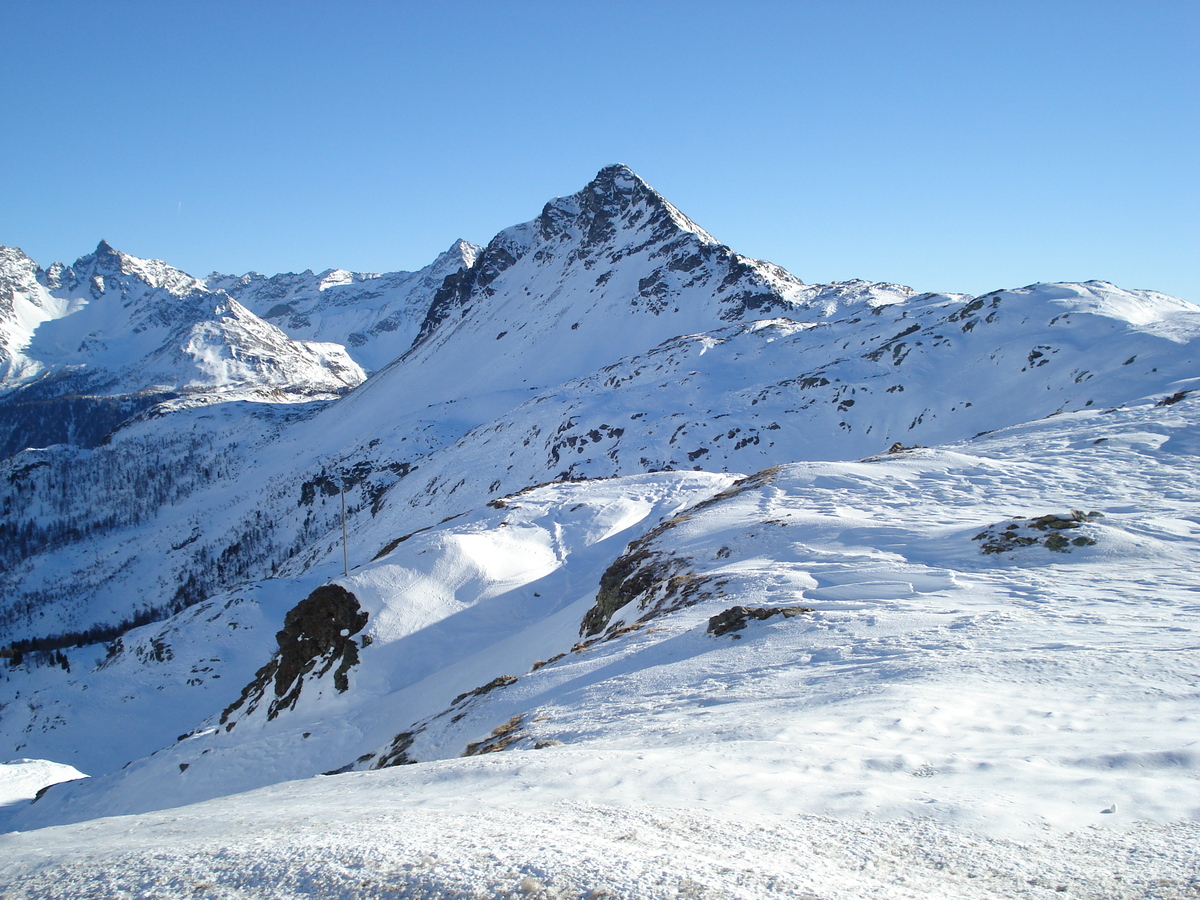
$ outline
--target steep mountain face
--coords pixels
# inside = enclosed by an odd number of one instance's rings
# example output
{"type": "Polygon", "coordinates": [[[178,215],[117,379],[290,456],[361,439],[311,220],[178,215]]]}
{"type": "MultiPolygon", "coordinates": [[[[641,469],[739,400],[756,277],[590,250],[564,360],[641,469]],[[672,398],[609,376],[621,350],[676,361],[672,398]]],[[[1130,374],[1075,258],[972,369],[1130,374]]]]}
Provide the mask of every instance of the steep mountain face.
{"type": "Polygon", "coordinates": [[[371,395],[386,391],[414,407],[487,395],[489,409],[506,402],[505,393],[552,385],[585,374],[626,355],[642,352],[676,335],[709,330],[721,324],[778,315],[813,321],[845,307],[893,303],[912,294],[907,287],[858,283],[809,287],[778,267],[738,255],[692,222],[625,166],[611,166],[577,194],[550,201],[535,220],[500,232],[477,256],[472,266],[448,278],[434,297],[412,349],[378,378],[371,395]]]}
{"type": "Polygon", "coordinates": [[[0,384],[18,381],[38,364],[26,357],[24,351],[37,327],[43,322],[65,314],[69,305],[63,300],[52,296],[46,285],[39,281],[39,276],[46,277],[35,262],[17,248],[0,247],[0,384]]]}
{"type": "Polygon", "coordinates": [[[130,415],[167,400],[182,398],[193,404],[234,398],[287,402],[332,398],[362,381],[365,375],[339,345],[297,341],[255,316],[224,293],[208,291],[200,281],[159,261],[140,259],[118,252],[102,241],[94,253],[80,258],[70,268],[57,265],[28,277],[29,264],[14,260],[19,279],[10,277],[5,292],[14,296],[7,305],[27,311],[33,307],[56,312],[31,328],[9,366],[0,397],[0,453],[6,456],[20,448],[66,442],[84,446],[94,445],[130,415]]]}
{"type": "Polygon", "coordinates": [[[235,321],[260,322],[226,293],[307,336],[362,335],[376,374],[343,398],[316,404],[208,403],[220,379],[196,389],[206,405],[177,400],[124,420],[103,445],[28,449],[0,462],[0,649],[6,656],[0,745],[105,777],[52,790],[26,814],[22,827],[198,800],[294,778],[537,748],[552,778],[559,751],[590,761],[649,751],[684,782],[691,753],[732,771],[738,784],[780,771],[810,813],[944,808],[948,817],[972,818],[981,794],[1043,804],[1040,759],[1053,762],[1046,818],[1080,822],[1079,777],[1142,797],[1147,816],[1181,814],[1173,783],[1196,772],[1185,731],[1199,713],[1175,652],[1194,643],[1196,476],[1199,309],[1178,299],[1101,283],[1032,285],[973,297],[859,282],[814,287],[721,245],[624,167],[616,166],[477,251],[460,243],[420,273],[195,278],[107,250],[45,273],[9,254],[9,357],[68,376],[73,346],[119,387],[151,372],[177,372],[154,353],[180,321],[210,322],[218,297],[235,321]],[[1103,679],[1121,698],[1108,710],[1152,742],[1076,717],[1103,679]],[[1123,775],[1084,745],[1096,739],[1145,764],[1142,776],[1123,775]],[[111,336],[82,317],[105,302],[125,318],[111,336]],[[1159,707],[1138,700],[1151,682],[1164,691],[1159,707]],[[110,720],[121,734],[87,741],[110,720]]]}
{"type": "Polygon", "coordinates": [[[447,277],[471,266],[481,248],[460,239],[429,265],[415,272],[397,272],[378,275],[335,270],[283,274],[267,277],[253,272],[239,277],[214,274],[203,280],[208,288],[226,292],[263,319],[277,325],[293,338],[342,344],[357,363],[369,372],[377,371],[409,349],[417,335],[434,296],[447,277]]]}

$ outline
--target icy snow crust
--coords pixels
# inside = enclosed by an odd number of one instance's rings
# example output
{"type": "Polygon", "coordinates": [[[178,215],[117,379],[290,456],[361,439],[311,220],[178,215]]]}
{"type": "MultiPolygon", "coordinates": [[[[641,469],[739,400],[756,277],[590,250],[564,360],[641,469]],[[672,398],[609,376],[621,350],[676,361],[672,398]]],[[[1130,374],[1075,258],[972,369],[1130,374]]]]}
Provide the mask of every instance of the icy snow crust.
{"type": "MultiPolygon", "coordinates": [[[[102,626],[149,607],[162,619],[101,645],[65,646],[48,661],[1,666],[0,744],[48,785],[66,763],[92,776],[0,812],[0,889],[12,896],[449,896],[1187,897],[1200,891],[1197,653],[1200,412],[1195,351],[1200,315],[1190,303],[1102,283],[1042,284],[970,298],[861,283],[815,287],[723,247],[623,167],[478,249],[452,248],[440,286],[406,290],[398,273],[388,312],[413,347],[354,392],[330,404],[169,402],[130,421],[101,446],[25,450],[0,464],[5,531],[0,614],[6,640],[102,626]],[[259,683],[286,613],[328,581],[345,589],[367,621],[288,684],[259,683]],[[778,613],[714,637],[709,619],[737,607],[778,613]],[[339,488],[347,500],[351,573],[343,578],[339,488]]],[[[280,295],[318,329],[359,328],[371,302],[352,293],[392,277],[333,272],[241,280],[251,306],[280,295]]],[[[28,322],[62,315],[49,300],[66,269],[39,270],[10,253],[6,265],[28,322]]],[[[140,283],[187,292],[194,279],[141,260],[140,283]]]]}

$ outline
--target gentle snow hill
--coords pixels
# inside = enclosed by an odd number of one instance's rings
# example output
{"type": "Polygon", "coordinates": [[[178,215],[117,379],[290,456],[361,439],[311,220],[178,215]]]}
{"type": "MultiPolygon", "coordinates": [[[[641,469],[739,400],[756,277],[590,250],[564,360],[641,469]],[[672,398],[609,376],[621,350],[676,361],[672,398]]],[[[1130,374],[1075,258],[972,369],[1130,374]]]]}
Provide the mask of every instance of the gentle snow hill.
{"type": "Polygon", "coordinates": [[[242,399],[288,402],[335,397],[366,377],[338,344],[295,341],[274,326],[258,318],[223,292],[208,291],[200,281],[160,261],[140,259],[118,252],[102,241],[95,252],[66,267],[59,264],[32,272],[24,255],[10,250],[4,260],[4,293],[13,297],[3,306],[23,328],[8,328],[9,355],[4,382],[0,384],[0,454],[6,456],[21,448],[63,442],[92,446],[132,414],[180,395],[196,402],[242,399]],[[30,310],[46,311],[41,321],[30,310]]]}
{"type": "MultiPolygon", "coordinates": [[[[403,540],[290,613],[276,657],[225,711],[198,725],[186,738],[111,775],[54,788],[11,821],[25,828],[164,807],[323,771],[433,762],[494,753],[521,759],[524,789],[549,802],[574,789],[579,801],[663,806],[841,819],[932,820],[940,830],[1017,837],[1200,819],[1193,786],[1200,774],[1199,707],[1193,683],[1200,592],[1200,408],[1190,395],[1172,404],[1073,412],[943,448],[909,450],[857,461],[795,463],[744,478],[680,472],[541,486],[403,540]],[[715,635],[712,618],[737,607],[776,614],[715,635]],[[679,501],[699,488],[704,498],[675,513],[654,504],[679,501]],[[338,624],[321,638],[323,616],[338,624]]],[[[483,760],[455,764],[465,780],[492,770],[483,760]]]]}
{"type": "Polygon", "coordinates": [[[253,272],[239,277],[213,274],[203,280],[207,288],[226,292],[262,318],[283,329],[293,339],[341,343],[356,362],[369,372],[378,371],[410,348],[436,293],[446,278],[472,265],[481,248],[460,239],[427,266],[417,271],[380,274],[354,273],[342,270],[282,274],[268,277],[253,272]]]}
{"type": "Polygon", "coordinates": [[[86,777],[83,773],[68,765],[42,760],[19,758],[0,763],[0,809],[18,804],[31,802],[40,790],[47,786],[86,777]]]}

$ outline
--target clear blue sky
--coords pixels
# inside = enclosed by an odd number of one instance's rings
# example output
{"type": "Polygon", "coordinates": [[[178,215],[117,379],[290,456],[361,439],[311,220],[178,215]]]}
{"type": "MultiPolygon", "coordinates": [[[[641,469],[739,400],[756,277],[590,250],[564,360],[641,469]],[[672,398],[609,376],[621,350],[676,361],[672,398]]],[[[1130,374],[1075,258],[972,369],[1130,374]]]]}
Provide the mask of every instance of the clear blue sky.
{"type": "Polygon", "coordinates": [[[577,191],[606,163],[625,162],[701,225],[740,252],[780,263],[809,283],[860,277],[907,283],[920,290],[984,291],[1042,280],[1103,280],[1200,299],[1200,1],[950,2],[469,2],[81,2],[2,0],[0,243],[19,246],[44,265],[90,252],[101,237],[133,255],[161,258],[194,274],[338,267],[369,271],[419,268],[459,237],[483,244],[502,228],[534,217],[548,198],[577,191]]]}

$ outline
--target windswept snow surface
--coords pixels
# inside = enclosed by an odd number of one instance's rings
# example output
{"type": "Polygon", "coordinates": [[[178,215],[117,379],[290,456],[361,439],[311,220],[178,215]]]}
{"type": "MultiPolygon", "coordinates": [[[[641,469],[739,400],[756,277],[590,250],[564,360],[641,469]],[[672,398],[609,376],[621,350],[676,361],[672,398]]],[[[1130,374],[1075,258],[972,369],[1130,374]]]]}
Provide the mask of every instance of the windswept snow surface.
{"type": "MultiPolygon", "coordinates": [[[[298,900],[302,898],[420,898],[424,900],[490,900],[494,898],[625,898],[637,900],[789,898],[795,900],[1050,898],[1181,900],[1196,895],[1200,826],[1139,824],[1125,833],[1103,829],[1034,833],[1017,840],[981,837],[928,820],[843,820],[790,813],[789,806],[723,808],[674,802],[675,783],[713,784],[719,777],[706,757],[611,754],[600,757],[556,750],[540,754],[512,754],[296,782],[177,810],[0,837],[0,885],[12,900],[73,900],[80,897],[298,900]]],[[[751,799],[789,800],[783,792],[751,799]]]]}
{"type": "Polygon", "coordinates": [[[0,763],[0,809],[33,800],[38,791],[46,787],[63,782],[87,777],[71,766],[44,760],[19,758],[0,763]]]}

